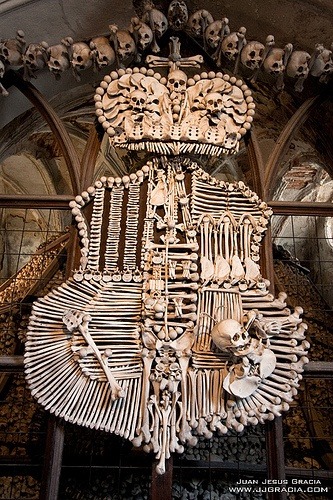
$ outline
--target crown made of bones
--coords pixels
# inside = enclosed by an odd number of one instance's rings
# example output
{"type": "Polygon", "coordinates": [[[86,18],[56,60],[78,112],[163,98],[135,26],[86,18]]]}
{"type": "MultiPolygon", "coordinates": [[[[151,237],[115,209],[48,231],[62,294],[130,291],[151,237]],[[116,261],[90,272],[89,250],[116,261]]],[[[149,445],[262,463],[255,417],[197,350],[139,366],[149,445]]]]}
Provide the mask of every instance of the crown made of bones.
{"type": "Polygon", "coordinates": [[[250,129],[253,118],[255,105],[249,88],[243,81],[233,76],[219,72],[203,72],[190,78],[181,68],[198,67],[203,60],[202,56],[181,57],[179,40],[175,37],[170,37],[170,57],[148,56],[146,60],[149,67],[118,69],[105,76],[100,85],[96,90],[95,99],[96,113],[99,121],[108,134],[111,145],[134,150],[146,150],[163,154],[192,153],[210,155],[233,154],[238,151],[241,138],[250,129]],[[166,77],[155,71],[158,66],[168,67],[169,71],[166,77]]]}

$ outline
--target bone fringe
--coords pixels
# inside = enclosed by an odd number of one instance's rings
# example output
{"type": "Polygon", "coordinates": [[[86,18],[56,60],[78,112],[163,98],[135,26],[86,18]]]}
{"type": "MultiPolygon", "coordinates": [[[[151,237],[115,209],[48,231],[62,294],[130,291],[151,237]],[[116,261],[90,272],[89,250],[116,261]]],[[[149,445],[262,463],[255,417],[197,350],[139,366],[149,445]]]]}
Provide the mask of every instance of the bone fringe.
{"type": "Polygon", "coordinates": [[[119,249],[118,251],[121,228],[122,206],[124,191],[123,183],[118,186],[114,186],[111,193],[109,216],[109,222],[108,226],[105,256],[105,269],[109,271],[114,271],[117,267],[119,255],[119,249]]]}
{"type": "Polygon", "coordinates": [[[127,209],[126,220],[126,224],[125,243],[123,263],[124,267],[130,269],[134,270],[136,267],[136,246],[138,239],[139,206],[140,200],[140,184],[136,183],[131,183],[129,186],[129,191],[127,209]]]}
{"type": "Polygon", "coordinates": [[[88,260],[88,265],[90,269],[98,270],[99,266],[100,251],[101,235],[104,199],[105,188],[102,186],[96,188],[94,202],[93,212],[91,222],[90,242],[88,260]]]}

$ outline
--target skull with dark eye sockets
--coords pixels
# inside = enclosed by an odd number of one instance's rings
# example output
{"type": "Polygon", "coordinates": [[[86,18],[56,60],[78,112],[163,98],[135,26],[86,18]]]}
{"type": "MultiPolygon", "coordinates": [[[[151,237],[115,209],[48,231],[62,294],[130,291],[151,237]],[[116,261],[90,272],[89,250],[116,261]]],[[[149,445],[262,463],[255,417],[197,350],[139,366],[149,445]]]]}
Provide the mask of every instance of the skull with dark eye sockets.
{"type": "Polygon", "coordinates": [[[233,319],[226,319],[217,323],[213,328],[211,332],[211,336],[214,343],[220,350],[228,350],[236,354],[241,354],[241,352],[247,345],[251,339],[247,330],[237,321],[233,319]]]}
{"type": "Polygon", "coordinates": [[[184,93],[186,89],[187,80],[187,76],[183,71],[179,70],[174,70],[169,74],[168,83],[168,89],[169,87],[171,93],[175,92],[176,93],[184,93]]]}
{"type": "Polygon", "coordinates": [[[130,96],[130,104],[132,107],[133,111],[137,112],[138,113],[142,113],[147,99],[146,95],[143,91],[137,90],[133,92],[132,92],[130,96]]]}
{"type": "Polygon", "coordinates": [[[259,68],[263,59],[263,55],[264,53],[265,47],[262,43],[255,41],[251,41],[245,45],[241,52],[241,61],[243,65],[253,70],[259,68]]]}
{"type": "Polygon", "coordinates": [[[82,71],[88,68],[92,65],[92,59],[90,47],[85,43],[83,42],[73,43],[73,52],[71,62],[73,69],[77,71],[82,71]]]}

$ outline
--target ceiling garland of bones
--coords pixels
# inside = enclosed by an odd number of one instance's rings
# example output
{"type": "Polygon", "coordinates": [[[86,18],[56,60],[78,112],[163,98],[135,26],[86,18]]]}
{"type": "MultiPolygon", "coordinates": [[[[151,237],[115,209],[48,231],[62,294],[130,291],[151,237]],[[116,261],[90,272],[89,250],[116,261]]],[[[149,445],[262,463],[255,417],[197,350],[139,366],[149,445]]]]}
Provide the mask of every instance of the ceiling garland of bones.
{"type": "Polygon", "coordinates": [[[125,30],[112,23],[109,27],[109,34],[104,34],[85,41],[75,41],[69,36],[62,39],[58,44],[50,46],[46,41],[26,43],[24,31],[18,30],[14,39],[0,39],[0,93],[5,97],[9,92],[1,82],[6,72],[10,69],[22,71],[26,80],[37,77],[38,72],[47,67],[58,80],[64,71],[72,70],[75,80],[80,81],[81,73],[92,68],[97,72],[107,66],[125,68],[133,64],[143,62],[149,53],[159,54],[162,39],[167,31],[171,34],[183,33],[195,39],[209,57],[220,67],[233,64],[233,74],[239,74],[241,70],[252,71],[251,82],[253,83],[264,75],[271,75],[278,91],[283,89],[286,76],[293,81],[295,90],[302,93],[306,79],[316,80],[319,84],[325,84],[331,79],[333,72],[332,44],[329,49],[320,43],[316,44],[312,53],[302,50],[294,50],[293,43],[288,43],[283,47],[276,47],[274,35],[268,35],[266,40],[252,40],[245,27],[232,31],[227,17],[215,20],[208,10],[202,9],[190,13],[184,0],[172,0],[164,12],[158,9],[148,0],[138,8],[139,15],[131,18],[129,26],[125,30]]]}

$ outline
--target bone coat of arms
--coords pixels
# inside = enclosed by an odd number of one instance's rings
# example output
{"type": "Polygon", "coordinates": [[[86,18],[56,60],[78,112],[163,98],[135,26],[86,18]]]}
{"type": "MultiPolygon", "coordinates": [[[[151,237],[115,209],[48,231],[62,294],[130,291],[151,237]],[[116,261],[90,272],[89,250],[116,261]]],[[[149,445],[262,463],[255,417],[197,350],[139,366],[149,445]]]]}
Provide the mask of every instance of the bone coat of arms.
{"type": "Polygon", "coordinates": [[[275,297],[269,290],[269,282],[260,274],[260,245],[271,216],[271,209],[242,182],[224,182],[208,175],[194,159],[195,154],[211,156],[236,153],[241,138],[251,126],[255,106],[247,85],[234,77],[213,72],[188,77],[182,68],[199,66],[200,56],[180,58],[178,39],[172,39],[170,58],[149,57],[150,68],[119,69],[106,76],[96,91],[95,100],[98,119],[108,135],[111,146],[151,152],[154,156],[139,170],[121,178],[103,177],[76,198],[71,204],[81,240],[81,265],[69,280],[34,304],[29,326],[25,358],[26,376],[33,395],[48,410],[70,422],[119,435],[155,454],[159,473],[165,472],[165,462],[173,452],[183,453],[185,444],[194,445],[198,436],[212,437],[214,431],[224,435],[231,429],[240,432],[247,426],[270,420],[287,410],[298,388],[309,345],[305,338],[306,326],[301,319],[302,308],[288,309],[284,292],[275,297]],[[89,203],[93,205],[90,223],[85,220],[82,208],[89,203]],[[156,72],[157,65],[170,68],[167,77],[156,72]]]}

